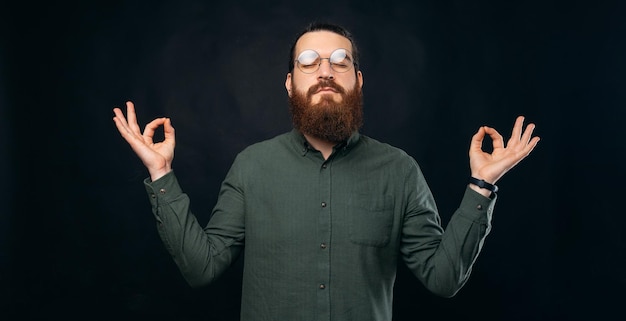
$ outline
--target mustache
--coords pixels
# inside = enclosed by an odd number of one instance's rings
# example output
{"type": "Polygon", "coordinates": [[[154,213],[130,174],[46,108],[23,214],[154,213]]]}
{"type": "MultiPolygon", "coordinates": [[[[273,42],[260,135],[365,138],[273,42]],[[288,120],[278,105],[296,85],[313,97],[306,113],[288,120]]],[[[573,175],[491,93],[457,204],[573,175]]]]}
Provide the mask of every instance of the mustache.
{"type": "Polygon", "coordinates": [[[322,79],[316,84],[310,87],[307,93],[308,98],[309,97],[318,91],[322,88],[332,88],[336,91],[341,94],[345,94],[345,90],[339,85],[334,82],[334,81],[326,79],[322,79]]]}

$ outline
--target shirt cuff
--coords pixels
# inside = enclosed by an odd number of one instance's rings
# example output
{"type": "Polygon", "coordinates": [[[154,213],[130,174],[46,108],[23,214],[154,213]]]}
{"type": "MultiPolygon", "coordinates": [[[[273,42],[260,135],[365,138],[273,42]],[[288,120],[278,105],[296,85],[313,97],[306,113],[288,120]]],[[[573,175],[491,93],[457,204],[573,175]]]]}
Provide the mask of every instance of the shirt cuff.
{"type": "Polygon", "coordinates": [[[493,211],[497,197],[496,193],[492,194],[494,198],[489,198],[482,195],[473,190],[468,186],[466,188],[464,196],[459,207],[461,215],[477,223],[488,224],[491,222],[493,211]]]}
{"type": "Polygon", "coordinates": [[[181,188],[173,171],[173,170],[156,180],[152,182],[149,177],[144,180],[144,185],[148,194],[151,205],[156,208],[160,204],[166,204],[171,202],[183,194],[182,188],[181,188]]]}

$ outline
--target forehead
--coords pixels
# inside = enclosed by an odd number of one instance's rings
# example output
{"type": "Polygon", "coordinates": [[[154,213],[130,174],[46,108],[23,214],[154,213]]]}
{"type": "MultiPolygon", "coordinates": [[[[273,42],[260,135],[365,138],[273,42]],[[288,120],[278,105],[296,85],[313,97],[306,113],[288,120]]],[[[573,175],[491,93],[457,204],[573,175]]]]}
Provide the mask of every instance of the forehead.
{"type": "Polygon", "coordinates": [[[349,39],[333,32],[327,31],[315,31],[306,33],[299,38],[296,44],[295,50],[297,54],[303,51],[303,50],[312,49],[323,55],[324,53],[328,54],[338,48],[344,48],[352,51],[352,45],[349,39]]]}

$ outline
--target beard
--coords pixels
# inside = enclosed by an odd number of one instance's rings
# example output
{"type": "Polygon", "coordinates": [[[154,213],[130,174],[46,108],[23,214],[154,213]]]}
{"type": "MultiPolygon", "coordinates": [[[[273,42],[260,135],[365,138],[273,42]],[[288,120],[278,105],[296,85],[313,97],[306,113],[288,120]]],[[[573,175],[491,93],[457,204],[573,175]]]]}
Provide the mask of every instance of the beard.
{"type": "Polygon", "coordinates": [[[290,110],[292,117],[293,126],[302,133],[333,143],[337,143],[345,141],[355,132],[359,130],[363,122],[363,111],[362,92],[357,82],[352,89],[347,91],[333,81],[327,80],[322,80],[308,90],[306,94],[294,90],[289,100],[290,110]],[[331,94],[323,94],[318,103],[312,105],[311,100],[313,94],[323,87],[329,87],[333,88],[340,94],[342,98],[340,102],[335,102],[331,94]]]}

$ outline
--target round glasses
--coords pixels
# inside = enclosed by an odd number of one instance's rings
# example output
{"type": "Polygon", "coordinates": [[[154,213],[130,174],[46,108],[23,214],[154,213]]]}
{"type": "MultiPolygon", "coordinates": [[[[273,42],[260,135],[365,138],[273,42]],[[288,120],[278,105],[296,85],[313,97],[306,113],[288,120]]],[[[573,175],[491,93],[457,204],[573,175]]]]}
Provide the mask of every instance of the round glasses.
{"type": "Polygon", "coordinates": [[[345,49],[341,48],[333,51],[329,58],[321,58],[319,54],[315,51],[310,49],[302,51],[295,62],[299,69],[304,73],[308,74],[316,72],[320,67],[322,60],[327,59],[331,68],[336,72],[343,73],[349,71],[355,64],[349,51],[345,49]]]}

